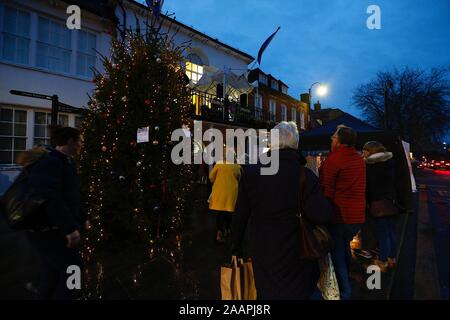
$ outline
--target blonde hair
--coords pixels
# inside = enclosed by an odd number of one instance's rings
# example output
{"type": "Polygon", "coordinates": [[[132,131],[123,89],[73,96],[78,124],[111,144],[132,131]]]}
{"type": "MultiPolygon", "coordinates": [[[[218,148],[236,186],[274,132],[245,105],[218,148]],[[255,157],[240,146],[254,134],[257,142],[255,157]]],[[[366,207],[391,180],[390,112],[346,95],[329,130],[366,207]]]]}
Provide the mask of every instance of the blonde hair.
{"type": "Polygon", "coordinates": [[[363,150],[367,151],[369,154],[370,155],[377,153],[385,152],[387,151],[385,147],[379,142],[375,141],[369,141],[364,145],[363,150]]]}

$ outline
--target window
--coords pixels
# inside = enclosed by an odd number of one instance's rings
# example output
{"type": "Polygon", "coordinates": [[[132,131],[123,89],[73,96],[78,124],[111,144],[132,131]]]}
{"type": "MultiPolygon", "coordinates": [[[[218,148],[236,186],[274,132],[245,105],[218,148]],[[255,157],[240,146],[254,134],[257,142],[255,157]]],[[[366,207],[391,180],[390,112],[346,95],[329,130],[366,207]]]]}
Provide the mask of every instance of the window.
{"type": "Polygon", "coordinates": [[[197,54],[193,53],[190,53],[186,58],[187,62],[186,63],[186,73],[190,80],[195,84],[202,78],[203,74],[203,66],[204,64],[202,60],[197,54]]]}
{"type": "Polygon", "coordinates": [[[286,105],[281,105],[281,121],[287,121],[287,109],[286,105]]]}
{"type": "Polygon", "coordinates": [[[0,164],[14,164],[17,154],[26,149],[27,123],[27,111],[1,107],[0,110],[0,164]]]}
{"type": "Polygon", "coordinates": [[[78,76],[93,77],[92,67],[95,67],[96,63],[96,51],[95,53],[96,45],[96,35],[92,33],[80,30],[78,30],[78,35],[77,58],[77,62],[76,71],[78,76]]]}
{"type": "Polygon", "coordinates": [[[259,75],[259,82],[267,86],[268,84],[268,80],[267,76],[261,73],[259,75]]]}
{"type": "Polygon", "coordinates": [[[301,129],[305,129],[305,115],[303,111],[300,111],[300,127],[301,129]]]}
{"type": "Polygon", "coordinates": [[[296,109],[294,106],[292,109],[291,107],[291,121],[297,122],[296,109]]]}
{"type": "Polygon", "coordinates": [[[39,16],[38,23],[38,36],[36,58],[36,66],[47,69],[51,71],[70,73],[71,42],[71,32],[64,24],[55,22],[39,16]]]}
{"type": "Polygon", "coordinates": [[[288,94],[288,87],[286,85],[282,85],[282,93],[287,94],[288,94]]]}
{"type": "Polygon", "coordinates": [[[260,109],[262,109],[262,96],[260,94],[256,94],[255,97],[255,108],[260,109]]]}
{"type": "Polygon", "coordinates": [[[75,119],[74,126],[75,128],[80,129],[82,124],[83,118],[82,116],[75,116],[75,117],[74,121],[75,119]]]}
{"type": "MultiPolygon", "coordinates": [[[[51,114],[46,112],[35,112],[34,127],[34,138],[33,145],[46,144],[50,144],[50,133],[48,128],[51,123],[51,114]]],[[[68,125],[68,115],[60,114],[58,117],[58,124],[67,127],[68,125]]]]}
{"type": "Polygon", "coordinates": [[[3,6],[3,21],[1,37],[2,44],[1,55],[2,59],[15,63],[28,64],[29,62],[30,38],[30,14],[26,12],[7,6],[3,6]]]}
{"type": "Polygon", "coordinates": [[[186,62],[186,73],[190,80],[195,84],[200,80],[203,75],[203,66],[195,64],[191,62],[186,62]]]}
{"type": "Polygon", "coordinates": [[[276,102],[274,100],[270,100],[269,110],[270,116],[269,114],[270,120],[271,121],[276,121],[276,102]]]}
{"type": "Polygon", "coordinates": [[[262,96],[259,94],[255,94],[255,118],[257,119],[261,119],[262,117],[262,96]]]}
{"type": "Polygon", "coordinates": [[[272,80],[271,83],[272,90],[273,89],[278,91],[279,89],[279,85],[277,80],[272,80]]]}

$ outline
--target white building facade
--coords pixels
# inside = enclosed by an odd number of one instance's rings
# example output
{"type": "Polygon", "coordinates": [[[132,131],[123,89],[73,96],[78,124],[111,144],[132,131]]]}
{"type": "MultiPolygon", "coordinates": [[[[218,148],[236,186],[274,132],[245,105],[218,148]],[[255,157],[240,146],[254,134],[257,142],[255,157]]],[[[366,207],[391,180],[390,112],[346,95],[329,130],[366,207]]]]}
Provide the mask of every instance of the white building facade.
{"type": "MultiPolygon", "coordinates": [[[[94,87],[91,67],[102,70],[101,61],[97,52],[108,57],[110,44],[110,20],[82,7],[81,30],[69,30],[66,26],[68,3],[58,0],[0,0],[0,165],[13,164],[17,153],[30,148],[37,144],[49,143],[49,135],[47,127],[50,123],[51,101],[19,96],[10,94],[11,89],[47,95],[58,95],[60,102],[76,107],[85,108],[89,100],[88,94],[92,94],[94,87]]],[[[193,82],[199,81],[206,69],[233,69],[238,74],[244,73],[253,58],[249,55],[227,45],[177,21],[164,17],[163,33],[170,26],[171,32],[176,32],[174,43],[179,44],[191,41],[190,48],[185,52],[187,74],[193,82]]],[[[126,20],[128,26],[134,27],[136,13],[139,18],[149,14],[146,7],[134,1],[125,1],[126,20]]],[[[79,127],[81,119],[80,115],[68,113],[59,113],[59,124],[67,126],[79,127]]],[[[117,7],[114,12],[122,25],[124,16],[121,8],[117,7]]],[[[78,1],[68,1],[73,4],[78,1]]]]}

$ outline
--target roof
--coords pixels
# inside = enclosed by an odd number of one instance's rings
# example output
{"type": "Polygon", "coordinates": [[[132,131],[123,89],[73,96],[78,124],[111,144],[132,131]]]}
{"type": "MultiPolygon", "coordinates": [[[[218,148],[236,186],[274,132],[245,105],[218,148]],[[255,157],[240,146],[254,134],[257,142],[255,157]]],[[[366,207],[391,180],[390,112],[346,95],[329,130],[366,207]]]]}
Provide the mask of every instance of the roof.
{"type": "Polygon", "coordinates": [[[383,131],[347,113],[344,113],[343,115],[333,120],[328,122],[325,124],[314,129],[300,134],[301,137],[326,136],[330,136],[334,134],[338,125],[345,125],[350,127],[358,133],[364,133],[379,132],[383,131]]]}
{"type": "MultiPolygon", "coordinates": [[[[255,58],[249,54],[244,52],[225,43],[220,41],[216,38],[212,38],[212,37],[195,29],[194,28],[182,23],[175,19],[163,14],[161,14],[161,15],[164,19],[181,27],[189,31],[197,34],[219,45],[236,53],[237,54],[242,56],[251,61],[255,60],[255,58]]],[[[127,0],[130,2],[138,6],[147,10],[149,10],[149,8],[145,5],[134,0],[127,0]]]]}
{"type": "MultiPolygon", "coordinates": [[[[106,0],[62,0],[71,4],[75,4],[79,6],[83,9],[102,17],[109,19],[115,22],[119,21],[115,15],[113,2],[106,0]]],[[[248,60],[252,61],[256,59],[249,54],[222,42],[217,39],[210,36],[180,22],[175,19],[163,14],[160,15],[169,22],[173,23],[193,33],[195,33],[206,39],[215,43],[243,57],[248,60]]],[[[128,0],[129,2],[146,10],[150,10],[147,6],[134,0],[128,0]]]]}

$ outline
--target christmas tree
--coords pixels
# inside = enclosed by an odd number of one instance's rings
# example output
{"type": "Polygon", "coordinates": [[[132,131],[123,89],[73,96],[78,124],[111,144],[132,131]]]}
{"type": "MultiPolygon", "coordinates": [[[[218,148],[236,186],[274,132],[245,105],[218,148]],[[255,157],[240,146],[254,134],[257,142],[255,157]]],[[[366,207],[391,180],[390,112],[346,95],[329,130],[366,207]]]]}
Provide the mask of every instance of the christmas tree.
{"type": "Polygon", "coordinates": [[[86,241],[86,247],[89,252],[105,243],[150,243],[180,228],[191,188],[192,170],[190,166],[173,164],[170,157],[173,144],[171,138],[172,131],[189,125],[189,113],[191,105],[191,99],[182,62],[183,47],[175,47],[167,35],[162,35],[152,27],[147,27],[146,32],[127,30],[120,39],[113,38],[110,57],[102,57],[105,73],[95,72],[96,90],[89,104],[89,112],[82,125],[82,132],[84,139],[84,150],[81,157],[81,176],[87,198],[86,207],[91,226],[86,241]],[[137,132],[139,128],[148,128],[149,142],[137,143],[137,132]]]}

